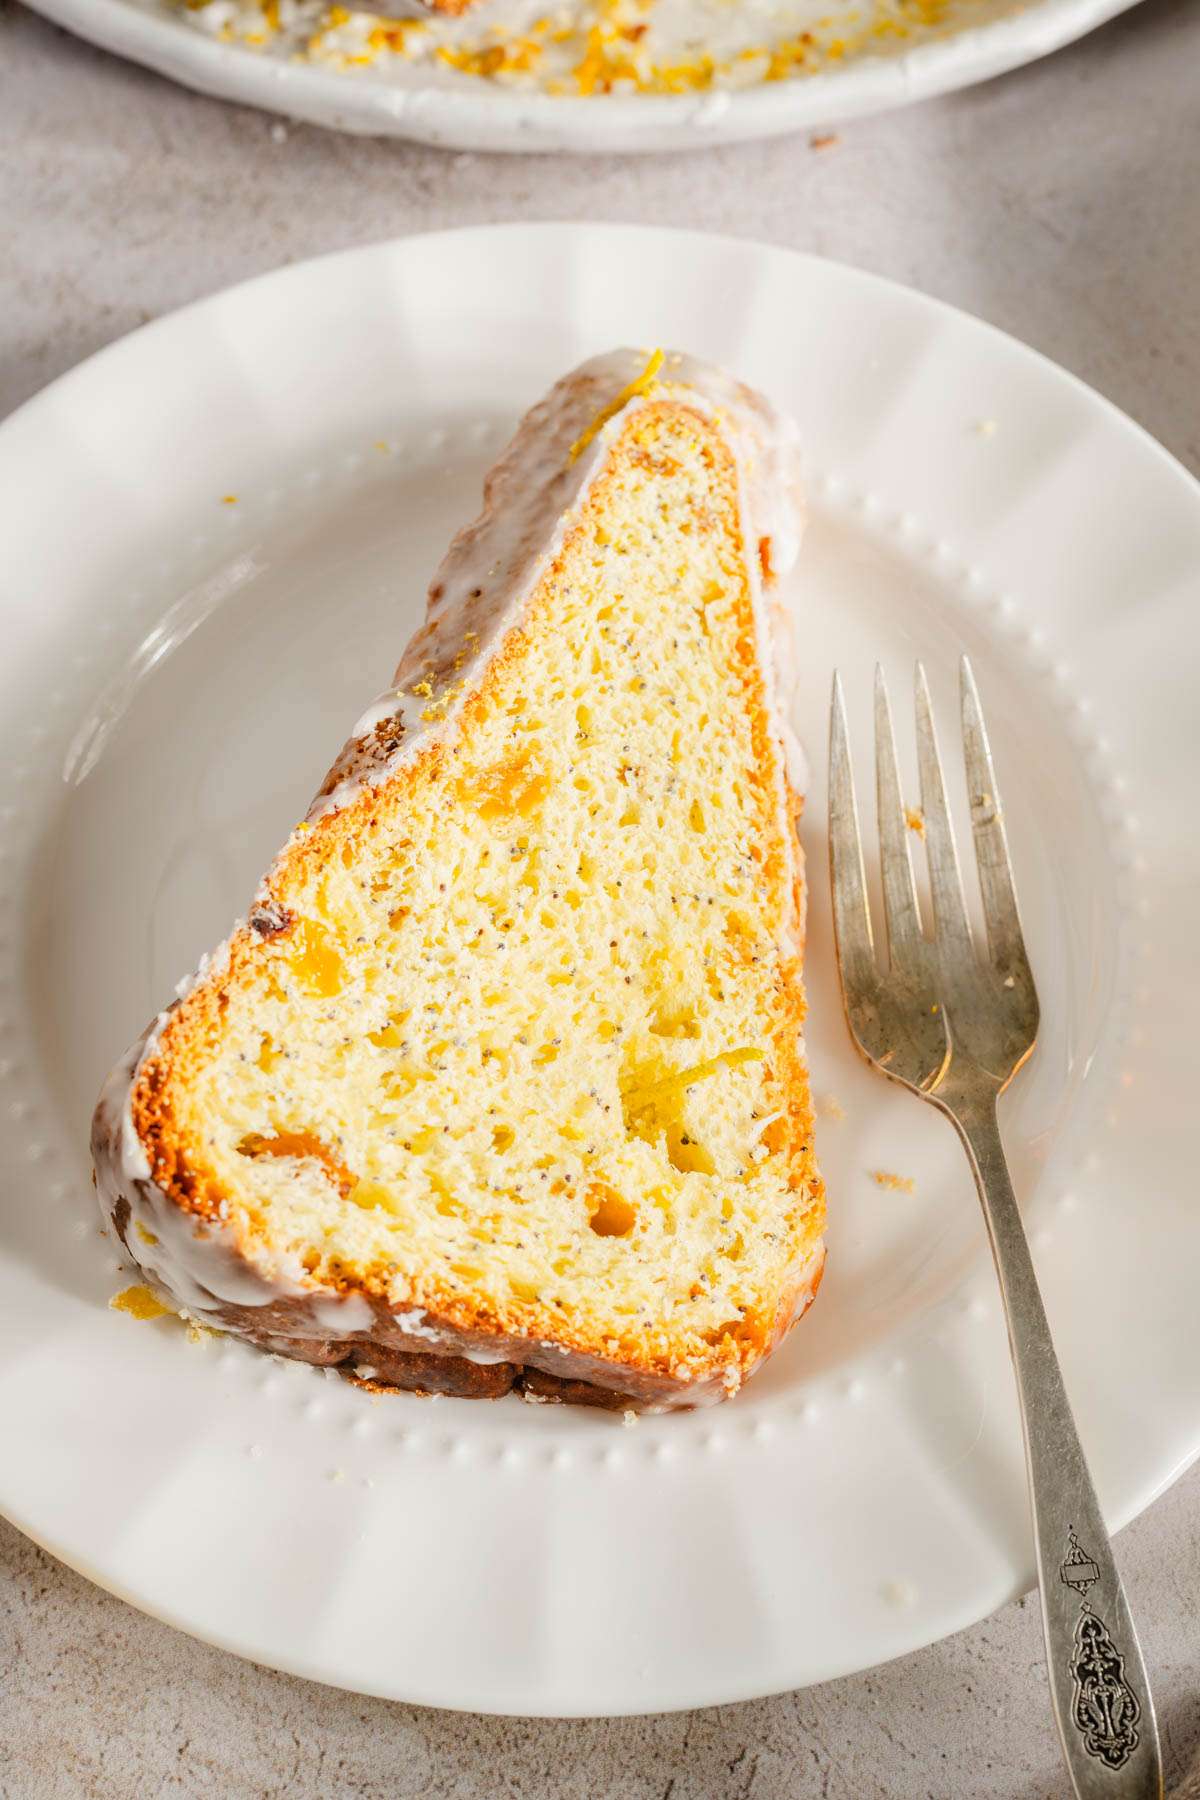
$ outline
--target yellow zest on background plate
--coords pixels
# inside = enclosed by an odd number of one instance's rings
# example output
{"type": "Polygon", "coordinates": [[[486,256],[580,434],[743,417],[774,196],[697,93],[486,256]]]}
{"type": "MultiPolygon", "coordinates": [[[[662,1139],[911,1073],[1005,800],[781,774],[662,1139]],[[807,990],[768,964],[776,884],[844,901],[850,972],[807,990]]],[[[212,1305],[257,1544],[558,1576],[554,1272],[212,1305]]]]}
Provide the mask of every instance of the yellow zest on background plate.
{"type": "Polygon", "coordinates": [[[220,39],[295,61],[352,71],[414,64],[433,86],[460,86],[464,80],[564,96],[667,95],[736,90],[803,77],[860,58],[892,57],[927,39],[944,37],[1020,9],[1010,0],[864,0],[859,4],[824,6],[820,0],[758,0],[757,4],[730,4],[730,0],[569,0],[547,11],[546,0],[488,0],[455,17],[389,18],[318,0],[177,0],[187,19],[220,39]]]}

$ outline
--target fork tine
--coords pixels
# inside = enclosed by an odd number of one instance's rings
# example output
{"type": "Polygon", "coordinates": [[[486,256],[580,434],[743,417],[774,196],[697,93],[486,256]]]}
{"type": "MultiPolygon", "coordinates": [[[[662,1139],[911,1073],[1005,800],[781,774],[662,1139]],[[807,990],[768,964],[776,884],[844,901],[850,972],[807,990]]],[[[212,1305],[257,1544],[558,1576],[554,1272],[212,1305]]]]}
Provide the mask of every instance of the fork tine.
{"type": "Polygon", "coordinates": [[[974,842],[989,946],[992,958],[1002,975],[1028,970],[1002,810],[982,708],[969,658],[963,655],[960,672],[964,755],[968,783],[974,842]]]}
{"type": "Polygon", "coordinates": [[[854,786],[848,747],[844,700],[839,676],[835,673],[831,709],[830,744],[829,839],[831,883],[836,941],[844,991],[850,991],[875,972],[874,950],[854,786]]]}
{"type": "Polygon", "coordinates": [[[952,826],[947,805],[942,765],[936,736],[928,687],[923,664],[916,664],[916,714],[921,794],[926,830],[925,836],[937,937],[943,952],[974,954],[952,826]]]}
{"type": "Polygon", "coordinates": [[[877,664],[875,682],[875,722],[877,811],[881,858],[881,869],[890,962],[894,970],[913,970],[923,952],[923,938],[909,848],[909,831],[899,780],[890,705],[882,668],[877,664]]]}

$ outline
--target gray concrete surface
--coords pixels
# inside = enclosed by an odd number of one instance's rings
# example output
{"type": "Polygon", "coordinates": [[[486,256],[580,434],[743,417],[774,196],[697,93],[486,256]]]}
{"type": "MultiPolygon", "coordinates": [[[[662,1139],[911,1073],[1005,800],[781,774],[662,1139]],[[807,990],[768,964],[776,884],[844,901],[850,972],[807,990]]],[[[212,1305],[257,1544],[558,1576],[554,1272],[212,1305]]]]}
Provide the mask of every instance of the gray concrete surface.
{"type": "MultiPolygon", "coordinates": [[[[842,258],[913,283],[1015,332],[1098,387],[1200,471],[1200,9],[1190,0],[1150,0],[1077,47],[977,90],[841,130],[837,144],[815,151],[804,137],[685,158],[494,160],[334,137],[305,126],[276,142],[267,117],[194,97],[83,46],[0,0],[0,416],[85,355],[150,317],[250,274],[330,248],[454,223],[581,216],[676,223],[756,236],[842,258]]],[[[653,1719],[575,1723],[497,1721],[366,1701],[252,1667],[140,1617],[0,1524],[0,1794],[19,1800],[170,1796],[493,1800],[796,1800],[800,1797],[1041,1800],[1066,1793],[1043,1690],[1036,1606],[1018,1605],[941,1645],[850,1681],[749,1705],[653,1719]]],[[[1156,1679],[1171,1793],[1200,1800],[1200,1470],[1193,1471],[1120,1538],[1120,1550],[1156,1679]]]]}

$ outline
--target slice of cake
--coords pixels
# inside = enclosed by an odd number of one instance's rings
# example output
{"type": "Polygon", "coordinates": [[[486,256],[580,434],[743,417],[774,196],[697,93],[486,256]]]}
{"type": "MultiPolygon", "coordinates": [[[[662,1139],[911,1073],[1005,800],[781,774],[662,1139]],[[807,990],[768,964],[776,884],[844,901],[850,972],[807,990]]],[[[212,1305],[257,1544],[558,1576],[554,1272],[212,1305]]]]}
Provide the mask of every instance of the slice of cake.
{"type": "Polygon", "coordinates": [[[360,721],[309,813],[269,869],[249,913],[112,1076],[94,1117],[93,1146],[102,1206],[146,1279],[194,1316],[281,1354],[420,1390],[664,1407],[732,1395],[810,1303],[822,1273],[824,1214],[802,1041],[803,874],[795,830],[799,779],[777,703],[765,592],[797,553],[798,509],[793,434],[756,394],[685,356],[620,352],[583,365],[529,414],[486,482],[484,512],[453,541],[393,685],[360,721]]]}

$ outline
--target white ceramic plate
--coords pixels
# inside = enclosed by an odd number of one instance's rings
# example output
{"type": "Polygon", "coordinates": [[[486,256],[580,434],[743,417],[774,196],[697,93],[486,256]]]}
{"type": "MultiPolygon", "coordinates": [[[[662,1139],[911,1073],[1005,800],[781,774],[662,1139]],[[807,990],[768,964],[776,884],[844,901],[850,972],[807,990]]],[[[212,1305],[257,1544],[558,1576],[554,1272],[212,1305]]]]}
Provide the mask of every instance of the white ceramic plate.
{"type": "MultiPolygon", "coordinates": [[[[203,92],[343,131],[400,137],[465,150],[594,152],[599,151],[679,149],[767,136],[843,121],[970,85],[1036,59],[1072,41],[1136,2],[1125,0],[1016,0],[975,27],[969,21],[973,0],[961,0],[961,28],[925,33],[903,54],[856,53],[814,75],[744,89],[668,95],[560,97],[508,88],[474,77],[405,66],[340,69],[311,65],[204,34],[191,23],[177,0],[27,0],[41,13],[79,35],[203,92]]],[[[848,10],[848,19],[862,19],[862,7],[848,10]]]]}
{"type": "Polygon", "coordinates": [[[970,650],[990,716],[1044,1016],[1043,1045],[1005,1104],[1004,1126],[1069,1387],[1109,1521],[1120,1526],[1178,1474],[1200,1447],[1200,1210],[1193,1199],[1196,960],[1200,489],[1126,418],[1029,351],[960,313],[851,269],[739,242],[607,226],[477,230],[372,247],[282,271],[174,314],[89,361],[0,427],[3,1018],[0,1024],[0,1508],[55,1553],[146,1610],[259,1661],[377,1694],[487,1711],[596,1715],[734,1700],[853,1671],[975,1621],[1032,1581],[1024,1480],[1004,1332],[977,1204],[951,1129],[856,1061],[839,1016],[824,873],[824,743],[831,669],[840,664],[865,759],[872,664],[881,657],[900,696],[920,653],[952,737],[956,657],[970,650]],[[367,1396],[313,1370],[107,1309],[123,1278],[97,1228],[86,1147],[90,1107],[106,1067],[233,917],[418,618],[427,577],[519,412],[581,357],[625,341],[685,346],[759,383],[803,422],[812,524],[793,590],[804,668],[796,725],[811,747],[811,1051],[815,1088],[846,1112],[820,1122],[831,1218],[829,1275],[815,1310],[743,1396],[718,1412],[622,1423],[571,1409],[367,1396]],[[914,1194],[877,1188],[875,1168],[913,1178],[914,1194]]]}

